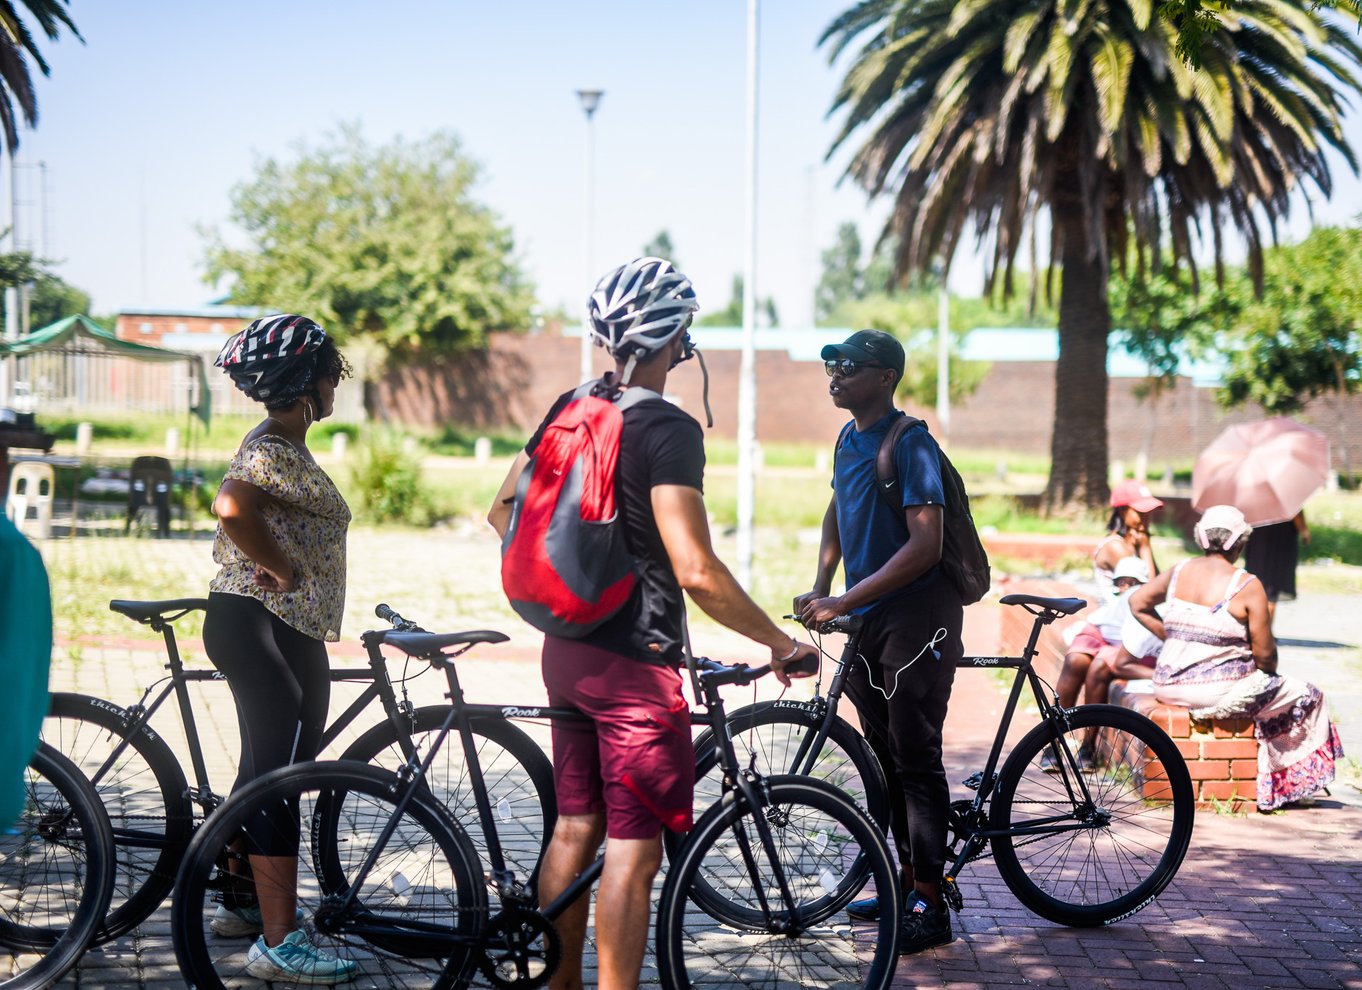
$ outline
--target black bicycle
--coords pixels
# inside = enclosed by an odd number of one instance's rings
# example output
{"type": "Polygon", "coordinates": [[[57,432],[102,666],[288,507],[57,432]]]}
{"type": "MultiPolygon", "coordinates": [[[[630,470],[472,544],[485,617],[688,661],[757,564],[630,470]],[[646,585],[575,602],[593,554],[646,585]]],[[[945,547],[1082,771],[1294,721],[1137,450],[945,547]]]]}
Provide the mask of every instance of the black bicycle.
{"type": "MultiPolygon", "coordinates": [[[[96,939],[99,943],[126,934],[147,918],[168,895],[195,828],[225,800],[211,785],[193,708],[190,684],[225,681],[215,669],[186,669],[178,648],[172,623],[208,605],[206,598],[146,602],[112,600],[109,608],[163,634],[169,674],[149,687],[128,707],[87,695],[54,693],[42,738],[74,762],[94,784],[112,821],[118,873],[109,913],[96,939]],[[173,694],[179,712],[194,781],[191,787],[178,758],[155,727],[152,719],[173,694]]],[[[502,830],[504,856],[531,877],[556,819],[551,764],[527,733],[502,719],[476,719],[470,724],[485,784],[502,830]]],[[[329,747],[376,698],[386,717],[347,746],[340,758],[397,768],[445,723],[448,705],[416,707],[410,700],[406,683],[429,668],[392,677],[380,647],[383,633],[366,633],[361,639],[368,655],[367,667],[331,670],[332,681],[364,683],[364,690],[327,726],[321,746],[329,747]]],[[[471,804],[470,780],[461,752],[450,748],[425,776],[425,783],[439,800],[456,809],[471,804]]],[[[481,832],[475,834],[475,848],[486,851],[481,832]]]]}
{"type": "MultiPolygon", "coordinates": [[[[427,751],[411,758],[397,775],[354,763],[311,763],[275,771],[232,796],[194,837],[173,897],[173,937],[185,979],[200,989],[251,985],[244,945],[215,937],[209,925],[221,896],[223,851],[246,822],[283,803],[298,808],[302,849],[297,892],[311,942],[358,963],[365,980],[386,987],[463,987],[480,974],[491,986],[527,989],[545,984],[558,965],[560,949],[552,922],[596,880],[600,860],[550,904],[538,905],[532,887],[500,857],[499,825],[483,782],[472,727],[480,717],[583,718],[575,709],[465,704],[453,660],[475,644],[502,642],[506,637],[491,630],[446,634],[384,630],[383,641],[445,671],[451,708],[427,751]],[[422,782],[452,733],[465,753],[478,820],[495,867],[485,878],[469,838],[447,807],[431,799],[422,782]]],[[[748,684],[770,670],[695,660],[691,669],[712,725],[725,783],[721,799],[705,811],[669,869],[661,894],[656,926],[657,964],[664,987],[700,986],[884,988],[893,976],[900,913],[896,871],[881,831],[842,791],[807,777],[767,776],[740,762],[725,725],[721,686],[748,684]],[[895,908],[871,926],[847,926],[840,913],[855,892],[841,881],[853,864],[895,908]],[[727,884],[723,919],[695,909],[689,898],[698,885],[727,884]]]]}
{"type": "Polygon", "coordinates": [[[40,744],[23,775],[24,803],[18,819],[0,829],[0,987],[4,990],[38,990],[52,985],[75,965],[101,926],[114,885],[114,846],[109,820],[94,789],[74,765],[51,747],[40,744]]]}
{"type": "MultiPolygon", "coordinates": [[[[991,851],[1003,880],[1018,899],[1038,915],[1064,925],[1080,927],[1117,923],[1148,905],[1174,878],[1186,853],[1193,828],[1195,801],[1186,763],[1171,739],[1147,717],[1117,706],[1096,704],[1063,709],[1031,666],[1042,627],[1085,606],[1082,599],[1008,595],[1000,603],[1024,608],[1036,617],[1021,657],[964,657],[959,667],[1017,671],[985,767],[965,781],[976,797],[954,802],[950,810],[951,837],[943,893],[957,911],[964,903],[956,880],[965,865],[991,851]],[[1024,686],[1029,685],[1040,720],[1002,762],[1003,747],[1024,686]],[[1093,760],[1078,759],[1085,736],[1097,735],[1093,760]]],[[[819,680],[814,699],[767,701],[745,707],[731,714],[729,732],[759,772],[810,775],[827,779],[856,797],[882,827],[889,816],[884,770],[864,737],[837,713],[852,664],[860,661],[858,616],[846,616],[825,624],[819,632],[846,632],[848,637],[825,696],[819,680]]],[[[696,737],[697,768],[707,775],[696,795],[716,790],[717,744],[711,730],[696,737]]],[[[854,886],[860,878],[852,872],[843,881],[854,886]]],[[[705,894],[721,898],[723,886],[705,894]]]]}

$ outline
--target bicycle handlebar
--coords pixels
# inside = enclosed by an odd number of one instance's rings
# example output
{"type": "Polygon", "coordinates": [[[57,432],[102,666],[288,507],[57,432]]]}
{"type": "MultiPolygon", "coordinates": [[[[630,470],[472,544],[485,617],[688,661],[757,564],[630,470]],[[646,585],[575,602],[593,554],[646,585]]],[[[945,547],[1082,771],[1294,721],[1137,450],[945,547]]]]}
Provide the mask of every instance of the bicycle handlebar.
{"type": "MultiPolygon", "coordinates": [[[[864,621],[864,616],[857,614],[839,615],[818,625],[816,631],[823,634],[834,633],[845,633],[850,634],[859,631],[864,621]]],[[[787,614],[782,617],[788,620],[802,622],[801,617],[793,614],[787,614]]]]}
{"type": "Polygon", "coordinates": [[[375,607],[375,615],[379,618],[389,622],[396,631],[405,632],[426,632],[418,624],[403,617],[385,603],[381,603],[375,607]]]}
{"type": "MultiPolygon", "coordinates": [[[[699,677],[706,683],[718,686],[725,685],[746,685],[772,672],[772,664],[764,664],[758,667],[752,667],[745,664],[728,665],[703,657],[695,657],[695,663],[700,672],[699,677]]],[[[814,674],[818,669],[818,655],[813,654],[798,662],[790,664],[783,668],[786,673],[795,674],[814,674]]]]}

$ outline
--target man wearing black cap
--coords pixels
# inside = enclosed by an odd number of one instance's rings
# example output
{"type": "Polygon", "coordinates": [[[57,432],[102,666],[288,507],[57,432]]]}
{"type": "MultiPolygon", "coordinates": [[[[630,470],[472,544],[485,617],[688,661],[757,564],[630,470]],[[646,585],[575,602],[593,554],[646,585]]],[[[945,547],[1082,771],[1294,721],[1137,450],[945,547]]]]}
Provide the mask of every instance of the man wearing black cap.
{"type": "MultiPolygon", "coordinates": [[[[897,511],[892,510],[876,484],[876,459],[882,441],[902,412],[894,407],[894,392],[903,374],[905,355],[899,340],[879,330],[860,330],[841,343],[822,348],[833,404],[852,415],[839,440],[834,464],[833,497],[824,518],[817,574],[812,591],[795,599],[795,608],[808,626],[851,612],[865,615],[858,650],[865,662],[851,661],[847,689],[890,781],[891,827],[903,873],[906,910],[899,952],[914,953],[953,941],[949,912],[940,891],[947,837],[949,792],[942,761],[942,730],[956,666],[962,654],[962,603],[954,584],[941,572],[944,502],[939,446],[923,426],[904,431],[894,453],[898,482],[897,511]],[[838,597],[829,594],[839,560],[844,564],[846,592],[838,597]]],[[[853,918],[877,918],[878,900],[870,897],[847,908],[853,918]]]]}

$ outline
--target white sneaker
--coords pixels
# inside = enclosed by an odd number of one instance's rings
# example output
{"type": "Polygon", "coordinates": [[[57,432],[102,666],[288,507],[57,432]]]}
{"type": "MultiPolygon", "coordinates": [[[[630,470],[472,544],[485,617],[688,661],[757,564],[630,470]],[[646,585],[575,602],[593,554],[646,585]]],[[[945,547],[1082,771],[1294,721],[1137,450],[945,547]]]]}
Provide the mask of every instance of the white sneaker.
{"type": "Polygon", "coordinates": [[[312,944],[304,932],[300,930],[291,933],[276,947],[267,947],[262,936],[257,939],[248,952],[246,969],[249,974],[263,980],[297,984],[324,985],[348,982],[355,979],[358,971],[357,963],[332,956],[312,944]]]}
{"type": "MultiPolygon", "coordinates": [[[[219,904],[210,923],[210,930],[219,937],[234,938],[261,935],[264,929],[259,905],[233,909],[219,904]]],[[[305,919],[303,909],[297,908],[296,919],[299,929],[305,919]]]]}

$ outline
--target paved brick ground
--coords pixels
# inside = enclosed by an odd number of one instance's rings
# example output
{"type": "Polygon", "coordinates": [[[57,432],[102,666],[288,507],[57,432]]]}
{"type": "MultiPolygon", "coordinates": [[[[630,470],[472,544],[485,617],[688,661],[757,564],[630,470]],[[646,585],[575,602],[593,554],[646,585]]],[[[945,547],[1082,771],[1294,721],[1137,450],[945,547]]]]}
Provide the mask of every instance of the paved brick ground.
{"type": "MultiPolygon", "coordinates": [[[[1199,817],[1191,849],[1177,880],[1154,905],[1124,923],[1101,930],[1070,930],[1039,920],[1017,904],[987,861],[970,865],[962,879],[967,910],[955,920],[959,937],[953,944],[901,961],[895,986],[970,988],[1034,985],[1081,990],[1166,987],[1235,988],[1362,987],[1362,811],[1326,797],[1310,806],[1268,816],[1236,817],[1205,812],[1199,817]]],[[[167,911],[163,907],[137,934],[90,952],[62,987],[182,987],[170,946],[167,911]]],[[[958,781],[980,766],[1002,702],[996,683],[987,673],[961,671],[946,736],[951,780],[958,781]]],[[[79,664],[65,663],[54,670],[54,688],[75,689],[125,702],[157,675],[159,656],[130,642],[106,649],[84,649],[79,664]]],[[[532,646],[523,642],[472,654],[461,667],[470,699],[523,702],[543,696],[532,646]]],[[[207,685],[199,708],[216,782],[229,782],[237,746],[233,706],[219,685],[207,685]]],[[[983,651],[996,631],[996,614],[982,609],[971,620],[971,646],[983,651]]],[[[739,657],[742,651],[736,641],[725,639],[698,647],[739,657]]],[[[419,683],[419,700],[435,700],[439,685],[431,676],[419,683]]],[[[170,719],[161,726],[179,749],[170,719]]]]}

